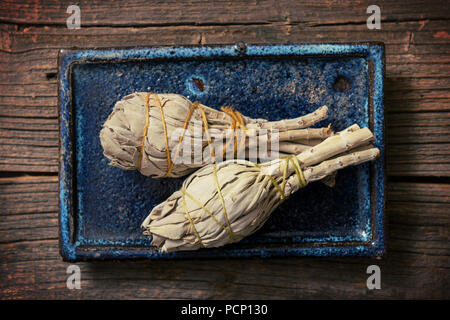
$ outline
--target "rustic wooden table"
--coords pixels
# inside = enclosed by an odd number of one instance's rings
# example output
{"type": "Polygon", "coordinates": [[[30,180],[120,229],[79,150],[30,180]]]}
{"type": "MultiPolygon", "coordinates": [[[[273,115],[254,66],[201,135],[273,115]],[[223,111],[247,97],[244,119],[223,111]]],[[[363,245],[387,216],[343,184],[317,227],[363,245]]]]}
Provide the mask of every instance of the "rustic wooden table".
{"type": "Polygon", "coordinates": [[[21,1],[5,0],[0,4],[0,298],[99,298],[223,298],[295,298],[449,298],[450,156],[450,13],[448,1],[375,1],[381,10],[381,30],[369,30],[366,26],[368,1],[349,2],[341,1],[228,1],[178,3],[174,1],[151,2],[131,0],[122,5],[97,1],[76,1],[81,10],[81,29],[67,29],[67,8],[74,1],[21,1]],[[304,42],[347,42],[365,40],[383,41],[386,45],[386,72],[385,103],[388,141],[387,170],[388,177],[386,210],[388,234],[387,256],[382,260],[363,258],[304,258],[227,260],[114,262],[80,263],[82,290],[66,289],[66,270],[70,263],[62,262],[58,250],[58,130],[57,107],[57,57],[59,49],[144,46],[232,44],[238,41],[255,44],[280,44],[304,42]],[[368,290],[366,268],[374,263],[381,267],[381,290],[368,290]]]}

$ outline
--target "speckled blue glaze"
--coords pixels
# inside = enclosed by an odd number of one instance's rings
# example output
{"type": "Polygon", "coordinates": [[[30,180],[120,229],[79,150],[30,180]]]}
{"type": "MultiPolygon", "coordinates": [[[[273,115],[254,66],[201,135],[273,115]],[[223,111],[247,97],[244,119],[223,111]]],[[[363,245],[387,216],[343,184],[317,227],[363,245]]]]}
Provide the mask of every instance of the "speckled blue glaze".
{"type": "Polygon", "coordinates": [[[383,99],[384,47],[378,43],[359,43],[355,44],[323,44],[303,45],[247,46],[244,53],[239,51],[236,46],[110,50],[61,51],[59,87],[60,111],[60,245],[63,258],[70,261],[98,259],[227,257],[316,256],[345,256],[349,255],[382,256],[384,252],[384,116],[383,99]],[[175,92],[214,108],[219,108],[224,105],[233,105],[245,115],[275,120],[300,116],[326,104],[330,110],[330,118],[316,126],[323,126],[331,122],[335,130],[340,130],[354,123],[372,127],[381,156],[373,163],[345,169],[338,173],[335,188],[329,188],[318,181],[299,191],[277,209],[259,232],[238,243],[221,248],[162,254],[150,247],[151,238],[142,234],[140,224],[154,206],[163,201],[181,185],[182,179],[152,179],[131,171],[124,171],[108,165],[108,160],[103,156],[98,132],[117,101],[134,91],[175,92]],[[334,84],[338,78],[346,78],[351,87],[343,92],[335,90],[334,84]],[[193,78],[200,79],[204,85],[203,91],[193,82],[193,78]]]}

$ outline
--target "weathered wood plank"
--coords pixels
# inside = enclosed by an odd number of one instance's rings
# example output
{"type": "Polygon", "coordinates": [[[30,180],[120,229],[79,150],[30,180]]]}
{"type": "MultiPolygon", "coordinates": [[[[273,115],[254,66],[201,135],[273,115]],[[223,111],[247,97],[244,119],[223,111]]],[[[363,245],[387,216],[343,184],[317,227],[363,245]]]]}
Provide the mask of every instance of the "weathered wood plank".
{"type": "Polygon", "coordinates": [[[396,144],[388,145],[387,150],[387,174],[393,176],[424,176],[447,177],[450,167],[448,160],[450,156],[450,146],[447,144],[434,144],[430,143],[426,144],[412,144],[396,144]]]}
{"type": "MultiPolygon", "coordinates": [[[[0,84],[8,85],[23,84],[14,87],[13,92],[18,90],[19,94],[14,94],[6,88],[0,92],[4,92],[1,96],[4,100],[0,101],[0,105],[8,106],[11,102],[10,97],[17,97],[19,105],[24,106],[35,105],[39,103],[47,105],[55,103],[56,71],[56,48],[67,48],[69,44],[84,47],[102,47],[115,46],[110,40],[116,41],[118,36],[122,36],[127,39],[120,40],[120,46],[153,45],[166,45],[171,44],[166,35],[173,36],[173,30],[166,30],[159,28],[153,28],[159,34],[147,36],[150,31],[145,28],[137,30],[131,28],[119,29],[99,28],[76,31],[52,27],[33,27],[22,31],[10,26],[2,26],[2,32],[12,39],[9,48],[14,54],[4,52],[0,54],[0,60],[5,64],[0,64],[5,72],[0,75],[0,84]],[[37,48],[35,43],[51,49],[37,48]],[[29,90],[28,85],[34,85],[33,89],[40,91],[29,90]],[[141,37],[145,38],[147,42],[143,43],[141,37]],[[49,41],[55,44],[50,46],[49,41]],[[20,67],[19,72],[16,67],[20,67]]],[[[442,49],[449,46],[448,40],[441,43],[425,45],[417,40],[411,41],[409,35],[402,38],[395,36],[390,36],[396,42],[400,41],[400,44],[390,43],[386,37],[396,30],[403,29],[399,26],[394,26],[394,30],[388,30],[383,33],[375,33],[375,38],[370,40],[384,40],[387,45],[387,68],[388,76],[415,78],[420,77],[446,77],[450,74],[448,60],[448,56],[443,55],[442,49]],[[419,47],[426,52],[407,53],[415,47],[419,47]],[[434,48],[430,56],[430,46],[434,48]]],[[[362,29],[358,35],[351,33],[336,36],[332,35],[329,41],[348,41],[367,40],[368,30],[362,29]]],[[[324,35],[332,29],[313,32],[303,30],[292,36],[299,41],[306,41],[315,39],[305,39],[305,35],[310,34],[321,41],[324,35]]],[[[434,32],[445,28],[449,25],[444,21],[431,21],[424,29],[415,33],[434,32]]],[[[176,44],[197,44],[197,41],[187,41],[186,35],[196,34],[196,30],[182,29],[179,31],[184,41],[178,38],[176,44]]],[[[203,38],[201,42],[205,44],[222,43],[232,43],[242,38],[228,37],[222,41],[218,40],[207,41],[203,38]]],[[[257,39],[265,43],[272,43],[267,39],[267,32],[263,32],[257,39]]],[[[211,32],[214,37],[224,34],[214,28],[206,30],[211,32]]],[[[411,28],[410,23],[402,23],[403,28],[411,28]]],[[[257,28],[261,26],[245,26],[241,32],[248,28],[257,28]]],[[[275,37],[283,36],[275,29],[275,37]]],[[[432,38],[431,34],[426,34],[423,39],[432,38]]],[[[255,33],[250,30],[249,35],[255,37],[255,33]]]]}
{"type": "MultiPolygon", "coordinates": [[[[262,24],[274,22],[282,22],[287,24],[300,23],[312,25],[338,25],[344,23],[366,23],[367,15],[366,10],[371,1],[362,1],[355,3],[343,1],[334,2],[324,1],[304,1],[300,2],[281,0],[276,2],[270,1],[233,1],[231,5],[230,1],[153,1],[151,5],[141,0],[128,1],[126,6],[116,3],[107,3],[100,1],[85,1],[77,1],[81,10],[82,26],[89,26],[105,25],[109,26],[150,25],[160,26],[173,25],[195,25],[204,24],[208,25],[239,24],[262,24]],[[205,15],[205,5],[208,9],[205,15]]],[[[65,11],[73,3],[68,0],[62,1],[38,1],[32,2],[7,0],[0,4],[0,20],[10,23],[25,24],[41,24],[66,25],[66,21],[69,14],[65,11]]],[[[381,8],[382,18],[386,20],[414,20],[423,19],[425,26],[427,19],[434,19],[447,18],[446,14],[447,5],[446,1],[410,1],[407,6],[400,2],[381,0],[376,3],[381,8]]]]}
{"type": "MultiPolygon", "coordinates": [[[[381,30],[372,31],[368,30],[365,24],[359,25],[348,25],[313,27],[301,25],[286,24],[240,25],[214,26],[186,26],[146,27],[139,28],[133,27],[116,28],[102,27],[83,28],[75,30],[71,30],[63,26],[32,26],[24,28],[19,28],[13,25],[1,25],[0,34],[6,39],[1,45],[1,49],[6,52],[15,53],[41,49],[53,49],[77,47],[85,47],[89,48],[100,47],[153,46],[176,45],[221,44],[229,44],[238,41],[263,44],[279,43],[312,42],[326,42],[382,41],[386,44],[398,47],[393,53],[397,54],[408,53],[412,54],[417,50],[430,50],[430,48],[420,48],[420,46],[448,45],[449,39],[441,35],[449,32],[448,21],[444,19],[428,22],[425,27],[419,30],[421,26],[420,22],[385,22],[381,30]]],[[[449,49],[444,47],[444,52],[449,49]]]]}
{"type": "MultiPolygon", "coordinates": [[[[439,280],[446,280],[447,269],[434,267],[422,268],[408,265],[414,261],[428,262],[420,255],[409,253],[400,254],[391,262],[378,262],[362,259],[274,259],[269,261],[253,260],[249,261],[223,260],[220,264],[207,261],[184,261],[183,265],[165,262],[150,263],[146,262],[120,263],[78,264],[81,269],[82,290],[68,290],[65,286],[67,275],[65,271],[68,265],[57,260],[50,260],[46,266],[42,261],[22,262],[9,264],[11,279],[1,280],[5,287],[0,287],[0,296],[11,298],[34,298],[49,299],[53,298],[140,299],[257,299],[346,298],[350,296],[354,298],[437,298],[446,296],[445,287],[439,280]],[[378,263],[382,271],[382,290],[368,291],[365,286],[367,265],[378,263]]],[[[3,263],[0,268],[5,268],[3,263]]]]}
{"type": "Polygon", "coordinates": [[[2,219],[7,219],[4,217],[11,215],[21,215],[55,213],[58,211],[58,176],[26,176],[10,178],[0,178],[0,198],[1,208],[0,212],[2,219]]]}
{"type": "Polygon", "coordinates": [[[441,143],[447,145],[450,140],[450,113],[444,112],[430,112],[428,113],[401,113],[389,114],[387,117],[387,128],[388,144],[416,144],[441,143]]]}
{"type": "Polygon", "coordinates": [[[4,144],[0,144],[0,170],[3,171],[37,172],[58,172],[58,146],[44,147],[45,146],[33,145],[32,142],[26,145],[4,144]]]}
{"type": "Polygon", "coordinates": [[[448,240],[450,222],[449,185],[421,183],[417,184],[401,183],[389,183],[387,196],[388,236],[388,254],[384,260],[375,260],[363,258],[327,259],[298,258],[280,259],[270,259],[227,260],[216,263],[206,260],[191,260],[175,263],[168,261],[150,262],[146,261],[128,262],[78,263],[82,272],[82,290],[69,290],[65,288],[66,269],[70,264],[61,261],[57,241],[57,177],[38,177],[0,178],[0,203],[7,203],[0,211],[0,298],[7,298],[132,298],[251,298],[343,298],[351,296],[357,298],[438,298],[448,294],[445,283],[449,278],[448,256],[450,252],[448,240]],[[382,290],[370,293],[366,288],[366,266],[377,263],[382,271],[382,290]],[[16,204],[27,203],[26,210],[16,204]],[[323,283],[329,284],[324,289],[323,283]]]}

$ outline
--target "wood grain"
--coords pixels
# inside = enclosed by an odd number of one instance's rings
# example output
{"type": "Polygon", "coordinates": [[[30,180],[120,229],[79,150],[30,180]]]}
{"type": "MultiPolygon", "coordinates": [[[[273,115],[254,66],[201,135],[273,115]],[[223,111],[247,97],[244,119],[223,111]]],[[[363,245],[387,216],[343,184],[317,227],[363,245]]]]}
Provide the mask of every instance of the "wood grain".
{"type": "Polygon", "coordinates": [[[228,1],[155,1],[131,0],[124,4],[99,1],[78,1],[81,11],[81,30],[69,30],[66,26],[67,8],[73,1],[26,1],[0,0],[0,299],[23,298],[100,298],[218,298],[222,299],[243,298],[364,298],[449,298],[449,246],[450,214],[448,178],[450,174],[450,42],[449,7],[447,1],[376,1],[382,13],[382,30],[368,30],[366,25],[368,1],[228,1]],[[388,255],[382,260],[361,258],[327,259],[308,258],[229,260],[189,260],[181,264],[165,261],[79,263],[82,273],[82,290],[67,290],[66,283],[68,263],[61,262],[58,249],[58,173],[57,57],[59,49],[232,44],[238,41],[255,44],[272,44],[371,41],[383,41],[386,46],[386,69],[385,96],[388,180],[386,213],[388,218],[388,255]],[[372,264],[380,265],[382,273],[382,290],[369,291],[366,287],[366,267],[372,264]]]}
{"type": "Polygon", "coordinates": [[[355,298],[435,298],[448,296],[449,264],[450,245],[448,241],[450,222],[449,185],[423,183],[419,184],[401,183],[389,183],[387,208],[389,237],[387,257],[383,260],[359,258],[324,259],[312,258],[221,260],[217,264],[207,260],[188,260],[180,264],[169,261],[158,261],[78,263],[82,272],[82,290],[68,290],[65,283],[67,278],[66,269],[70,264],[61,261],[58,250],[57,193],[57,176],[25,176],[18,178],[0,178],[0,203],[10,203],[0,216],[0,298],[96,298],[105,299],[128,298],[183,298],[252,298],[256,299],[273,298],[335,298],[351,296],[355,298]],[[366,267],[372,264],[378,264],[382,271],[382,290],[373,292],[366,289],[366,267]]]}
{"type": "MultiPolygon", "coordinates": [[[[88,26],[106,25],[111,26],[131,26],[151,25],[162,26],[207,24],[209,25],[262,24],[280,21],[291,23],[303,23],[311,26],[336,24],[365,23],[367,18],[366,9],[372,2],[366,1],[351,2],[341,1],[330,2],[306,1],[299,2],[284,0],[275,1],[233,1],[232,5],[227,1],[216,1],[212,3],[207,1],[152,1],[151,6],[147,1],[139,0],[127,1],[126,5],[119,3],[109,3],[98,0],[94,1],[84,0],[76,3],[81,8],[83,25],[88,26]]],[[[68,15],[65,10],[73,3],[69,0],[59,1],[23,1],[7,0],[0,4],[0,20],[18,24],[26,24],[65,25],[68,15]]],[[[418,19],[432,19],[447,18],[446,12],[448,8],[446,1],[410,1],[407,6],[400,2],[393,0],[387,1],[383,0],[376,3],[382,9],[384,21],[392,21],[418,19]]]]}
{"type": "Polygon", "coordinates": [[[243,25],[205,26],[189,25],[161,27],[123,27],[119,28],[101,27],[91,27],[78,30],[69,30],[61,26],[30,26],[2,25],[0,29],[9,40],[3,43],[3,50],[0,54],[0,87],[0,170],[13,171],[58,172],[57,159],[57,52],[59,48],[86,47],[143,46],[233,43],[239,40],[262,43],[278,42],[281,38],[285,43],[302,41],[307,42],[323,41],[324,33],[332,41],[383,40],[386,44],[387,76],[385,98],[387,116],[389,151],[387,170],[390,175],[435,176],[450,176],[448,131],[450,126],[449,114],[441,112],[450,108],[450,60],[447,55],[442,55],[442,48],[450,52],[449,40],[432,36],[448,28],[447,20],[384,22],[382,31],[368,32],[365,25],[348,25],[309,27],[298,24],[286,31],[285,26],[274,23],[262,25],[243,25]],[[442,150],[438,153],[430,152],[424,154],[415,152],[401,153],[412,141],[419,145],[426,144],[428,148],[442,150]],[[36,129],[45,118],[46,127],[36,129]],[[26,118],[34,118],[25,126],[26,118]],[[439,165],[434,167],[429,164],[439,165]]]}

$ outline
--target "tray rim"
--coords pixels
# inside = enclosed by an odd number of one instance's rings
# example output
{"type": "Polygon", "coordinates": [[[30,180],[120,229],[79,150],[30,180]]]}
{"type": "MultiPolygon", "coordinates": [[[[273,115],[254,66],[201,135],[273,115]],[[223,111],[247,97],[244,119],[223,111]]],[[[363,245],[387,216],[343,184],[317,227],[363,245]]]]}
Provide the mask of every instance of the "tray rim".
{"type": "Polygon", "coordinates": [[[383,42],[366,41],[364,42],[333,42],[262,45],[239,42],[234,44],[166,46],[108,48],[86,48],[60,49],[58,55],[58,116],[59,138],[59,169],[58,180],[59,194],[58,198],[59,212],[59,251],[64,261],[117,260],[208,258],[278,257],[285,256],[324,256],[329,257],[358,256],[373,257],[381,260],[385,253],[385,229],[386,149],[384,95],[385,71],[385,47],[383,42]],[[381,143],[384,150],[379,160],[381,164],[376,177],[382,180],[377,182],[374,176],[374,163],[370,164],[370,178],[372,239],[362,242],[343,241],[339,242],[321,242],[260,244],[258,248],[244,248],[248,245],[236,244],[225,247],[184,252],[168,253],[164,254],[150,250],[146,247],[133,246],[81,245],[74,241],[75,226],[73,204],[73,174],[74,152],[72,122],[72,110],[71,71],[74,64],[80,63],[84,64],[127,61],[146,61],[158,59],[171,60],[199,58],[203,59],[257,57],[287,57],[292,56],[311,57],[318,56],[323,57],[332,57],[359,56],[369,58],[369,128],[374,131],[374,109],[376,104],[378,117],[381,117],[381,128],[376,129],[382,133],[381,143]],[[332,50],[345,49],[343,53],[333,53],[332,50]],[[210,55],[218,50],[223,50],[221,55],[210,55]],[[327,54],[321,53],[320,48],[330,50],[327,54]],[[381,51],[381,56],[374,54],[373,49],[381,51]],[[180,50],[185,52],[180,56],[173,54],[180,50]],[[272,50],[273,54],[264,54],[264,50],[272,50]],[[149,55],[159,53],[163,55],[150,57],[149,55]],[[122,57],[127,53],[132,53],[131,57],[122,57]]]}

